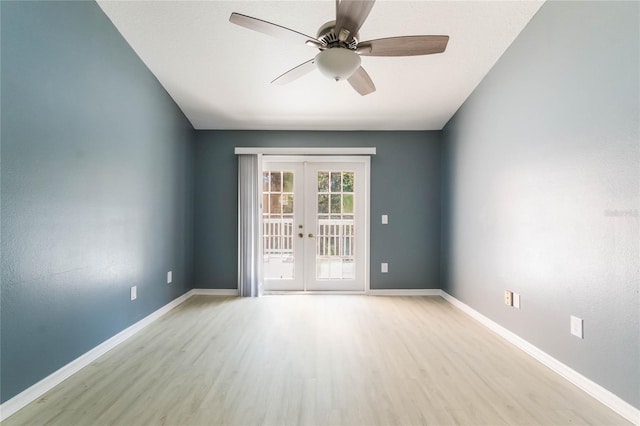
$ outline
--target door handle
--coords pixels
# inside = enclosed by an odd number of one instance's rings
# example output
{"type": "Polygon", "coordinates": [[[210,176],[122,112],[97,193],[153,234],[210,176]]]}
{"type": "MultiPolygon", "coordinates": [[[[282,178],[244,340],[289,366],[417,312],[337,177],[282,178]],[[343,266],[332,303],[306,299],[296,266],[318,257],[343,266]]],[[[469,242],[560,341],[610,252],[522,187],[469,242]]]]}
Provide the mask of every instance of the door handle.
{"type": "Polygon", "coordinates": [[[314,238],[314,235],[311,233],[309,233],[308,236],[310,238],[314,238]]]}

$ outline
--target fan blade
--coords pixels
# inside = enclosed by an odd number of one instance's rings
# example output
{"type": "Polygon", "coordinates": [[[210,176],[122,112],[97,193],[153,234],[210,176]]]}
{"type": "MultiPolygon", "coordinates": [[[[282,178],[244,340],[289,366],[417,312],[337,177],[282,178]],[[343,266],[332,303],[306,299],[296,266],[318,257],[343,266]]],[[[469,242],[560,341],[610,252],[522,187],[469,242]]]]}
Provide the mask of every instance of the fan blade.
{"type": "Polygon", "coordinates": [[[363,67],[359,67],[348,79],[349,84],[361,95],[364,96],[373,92],[376,90],[375,86],[372,80],[368,74],[363,67]]]}
{"type": "Polygon", "coordinates": [[[341,30],[345,29],[350,32],[348,40],[349,40],[355,36],[368,16],[376,0],[341,0],[338,6],[336,18],[335,34],[339,35],[341,30]]]}
{"type": "Polygon", "coordinates": [[[420,35],[418,36],[404,36],[387,38],[365,41],[358,43],[356,51],[363,56],[407,56],[426,55],[445,52],[447,45],[450,36],[440,35],[420,35]]]}
{"type": "Polygon", "coordinates": [[[298,42],[306,43],[307,41],[311,41],[314,47],[322,46],[322,43],[315,38],[285,27],[267,21],[233,12],[229,19],[230,22],[243,27],[278,38],[298,42]]]}
{"type": "Polygon", "coordinates": [[[303,63],[284,73],[275,79],[271,82],[279,85],[283,85],[291,82],[303,76],[312,71],[316,68],[315,62],[315,58],[312,59],[303,63]]]}

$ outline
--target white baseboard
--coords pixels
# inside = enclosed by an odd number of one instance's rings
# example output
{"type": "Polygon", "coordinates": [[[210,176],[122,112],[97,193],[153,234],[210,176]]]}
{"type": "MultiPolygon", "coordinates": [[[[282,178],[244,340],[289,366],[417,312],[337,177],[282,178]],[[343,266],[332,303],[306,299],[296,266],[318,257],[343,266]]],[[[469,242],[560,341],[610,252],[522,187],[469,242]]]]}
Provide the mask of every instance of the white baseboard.
{"type": "Polygon", "coordinates": [[[193,289],[191,291],[192,295],[201,295],[222,296],[238,296],[239,294],[238,289],[193,289]]]}
{"type": "Polygon", "coordinates": [[[371,289],[367,294],[374,296],[442,296],[442,290],[438,289],[371,289]]]}
{"type": "Polygon", "coordinates": [[[288,295],[363,295],[367,294],[363,291],[309,291],[311,290],[303,291],[292,291],[288,290],[284,291],[274,290],[267,290],[263,292],[263,296],[288,295]]]}
{"type": "Polygon", "coordinates": [[[572,369],[545,352],[480,313],[442,290],[442,297],[456,307],[528,354],[572,383],[620,415],[634,424],[640,425],[640,410],[636,408],[611,392],[572,369]]]}
{"type": "Polygon", "coordinates": [[[83,368],[89,365],[101,356],[133,336],[152,323],[176,307],[184,302],[193,295],[193,290],[190,291],[175,299],[129,327],[125,329],[87,352],[5,402],[0,405],[0,421],[4,420],[19,410],[35,400],[83,368]]]}

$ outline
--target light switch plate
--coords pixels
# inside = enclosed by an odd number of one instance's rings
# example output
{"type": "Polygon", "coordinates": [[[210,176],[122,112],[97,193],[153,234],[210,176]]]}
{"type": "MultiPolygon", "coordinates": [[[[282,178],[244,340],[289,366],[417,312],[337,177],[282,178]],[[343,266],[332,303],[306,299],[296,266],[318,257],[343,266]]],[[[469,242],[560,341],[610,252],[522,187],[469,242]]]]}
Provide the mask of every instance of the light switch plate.
{"type": "Polygon", "coordinates": [[[580,318],[571,315],[570,320],[570,328],[571,334],[581,339],[585,338],[584,337],[583,332],[583,320],[580,318]]]}
{"type": "Polygon", "coordinates": [[[130,290],[130,298],[132,301],[136,299],[137,297],[137,286],[132,286],[130,290]]]}
{"type": "Polygon", "coordinates": [[[381,263],[381,272],[384,273],[388,273],[388,263],[381,263]]]}
{"type": "Polygon", "coordinates": [[[388,214],[387,216],[386,214],[381,216],[381,223],[386,225],[387,223],[388,225],[388,214]]]}
{"type": "Polygon", "coordinates": [[[172,271],[168,271],[167,274],[167,283],[171,283],[172,281],[172,271]]]}
{"type": "Polygon", "coordinates": [[[517,293],[513,293],[513,299],[512,297],[513,306],[514,308],[519,309],[520,309],[520,295],[517,293]]]}

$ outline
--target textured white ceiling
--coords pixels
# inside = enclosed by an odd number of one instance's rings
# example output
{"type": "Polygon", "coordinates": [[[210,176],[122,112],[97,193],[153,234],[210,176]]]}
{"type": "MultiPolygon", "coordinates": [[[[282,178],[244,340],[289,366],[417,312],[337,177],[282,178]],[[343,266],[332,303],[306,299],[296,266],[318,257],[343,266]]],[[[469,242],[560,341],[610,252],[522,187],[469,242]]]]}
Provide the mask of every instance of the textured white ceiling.
{"type": "Polygon", "coordinates": [[[122,1],[98,0],[99,4],[120,32],[173,98],[196,129],[361,130],[437,130],[443,127],[542,5],[543,1],[378,1],[360,32],[360,40],[406,35],[433,34],[451,36],[445,53],[419,57],[362,57],[362,64],[376,84],[377,91],[361,98],[346,82],[335,82],[321,76],[317,70],[285,86],[271,85],[270,81],[287,70],[315,56],[317,50],[248,30],[227,22],[232,11],[273,22],[313,36],[322,24],[335,18],[335,2],[314,0],[294,1],[122,1]]]}

